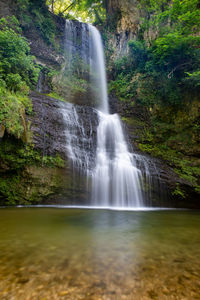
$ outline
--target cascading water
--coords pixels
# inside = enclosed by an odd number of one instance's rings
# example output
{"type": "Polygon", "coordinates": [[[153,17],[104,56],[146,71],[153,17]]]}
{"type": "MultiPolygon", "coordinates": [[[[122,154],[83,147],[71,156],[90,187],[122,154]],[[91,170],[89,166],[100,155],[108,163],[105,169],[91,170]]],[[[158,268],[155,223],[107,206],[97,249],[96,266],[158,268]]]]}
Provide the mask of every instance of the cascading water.
{"type": "Polygon", "coordinates": [[[98,100],[99,109],[103,112],[107,114],[109,113],[108,101],[107,84],[105,66],[104,54],[103,49],[101,38],[99,31],[93,26],[91,25],[87,25],[89,26],[90,40],[90,48],[92,53],[90,61],[90,72],[93,76],[93,78],[92,82],[96,88],[96,96],[98,100]]]}
{"type": "Polygon", "coordinates": [[[117,114],[113,115],[109,114],[108,101],[107,86],[104,56],[103,47],[100,34],[96,28],[90,25],[89,26],[89,31],[91,36],[91,40],[93,55],[95,62],[92,59],[91,68],[93,74],[97,74],[96,77],[97,79],[95,83],[99,92],[99,98],[101,99],[99,107],[99,125],[97,131],[96,165],[92,175],[92,204],[99,206],[131,206],[138,207],[143,205],[141,190],[140,186],[142,177],[139,169],[137,169],[133,156],[129,151],[124,136],[120,120],[117,114]]]}
{"type": "Polygon", "coordinates": [[[120,120],[117,114],[112,115],[99,112],[100,122],[97,131],[97,141],[96,166],[92,175],[92,189],[93,203],[98,206],[116,206],[121,207],[129,206],[138,207],[143,205],[142,196],[140,186],[142,177],[141,172],[136,166],[133,156],[128,150],[124,137],[120,120]]]}
{"type": "MultiPolygon", "coordinates": [[[[91,138],[91,132],[94,130],[91,125],[89,137],[84,128],[84,125],[79,117],[74,105],[70,105],[67,109],[63,109],[63,114],[66,125],[66,135],[68,156],[76,167],[87,176],[88,187],[91,199],[86,205],[101,206],[134,207],[139,207],[144,206],[143,197],[143,174],[138,167],[146,169],[146,163],[141,156],[130,152],[124,136],[122,125],[118,114],[109,114],[106,73],[105,67],[103,47],[100,34],[96,28],[91,25],[81,23],[81,34],[76,31],[73,21],[67,21],[66,26],[66,37],[65,46],[68,53],[69,63],[68,68],[70,68],[70,64],[73,57],[78,54],[84,62],[89,64],[90,73],[89,77],[94,91],[93,95],[98,101],[98,110],[95,112],[98,117],[98,123],[96,137],[96,143],[91,138]],[[89,142],[80,143],[80,141],[87,141],[89,138],[89,142]]],[[[149,178],[147,170],[145,178],[149,178]]]]}

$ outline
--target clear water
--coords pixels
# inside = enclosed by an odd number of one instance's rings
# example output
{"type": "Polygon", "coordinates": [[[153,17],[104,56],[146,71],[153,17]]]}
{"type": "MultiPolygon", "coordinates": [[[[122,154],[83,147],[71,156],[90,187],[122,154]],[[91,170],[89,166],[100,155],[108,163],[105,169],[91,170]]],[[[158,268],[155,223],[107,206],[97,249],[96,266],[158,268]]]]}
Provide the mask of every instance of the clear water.
{"type": "Polygon", "coordinates": [[[140,211],[134,212],[99,210],[64,209],[46,208],[24,208],[22,209],[0,209],[0,299],[32,300],[39,299],[107,299],[119,300],[124,299],[130,300],[163,299],[169,300],[174,299],[200,299],[200,211],[140,211]]]}

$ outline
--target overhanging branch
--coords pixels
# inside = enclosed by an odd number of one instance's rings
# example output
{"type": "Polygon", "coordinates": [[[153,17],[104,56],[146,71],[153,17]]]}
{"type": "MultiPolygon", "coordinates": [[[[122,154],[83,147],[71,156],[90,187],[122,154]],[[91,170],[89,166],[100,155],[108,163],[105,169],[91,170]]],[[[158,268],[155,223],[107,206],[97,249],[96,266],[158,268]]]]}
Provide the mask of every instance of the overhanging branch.
{"type": "Polygon", "coordinates": [[[73,7],[76,3],[76,0],[74,1],[67,7],[62,11],[62,15],[63,14],[68,10],[73,7]]]}
{"type": "Polygon", "coordinates": [[[178,69],[186,65],[192,64],[190,63],[192,62],[189,62],[185,63],[178,65],[172,69],[168,75],[167,74],[168,79],[172,78],[174,72],[178,69]]]}

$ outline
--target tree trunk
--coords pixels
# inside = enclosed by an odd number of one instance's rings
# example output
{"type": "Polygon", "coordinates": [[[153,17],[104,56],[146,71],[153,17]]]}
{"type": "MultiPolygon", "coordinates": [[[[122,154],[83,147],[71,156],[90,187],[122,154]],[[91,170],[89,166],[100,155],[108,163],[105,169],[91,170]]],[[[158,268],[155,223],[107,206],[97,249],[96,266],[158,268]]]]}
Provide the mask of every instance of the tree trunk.
{"type": "Polygon", "coordinates": [[[54,12],[54,0],[52,0],[52,5],[51,10],[53,14],[54,12]]]}
{"type": "Polygon", "coordinates": [[[113,14],[117,11],[119,10],[120,6],[120,0],[105,0],[106,8],[108,14],[113,14]]]}

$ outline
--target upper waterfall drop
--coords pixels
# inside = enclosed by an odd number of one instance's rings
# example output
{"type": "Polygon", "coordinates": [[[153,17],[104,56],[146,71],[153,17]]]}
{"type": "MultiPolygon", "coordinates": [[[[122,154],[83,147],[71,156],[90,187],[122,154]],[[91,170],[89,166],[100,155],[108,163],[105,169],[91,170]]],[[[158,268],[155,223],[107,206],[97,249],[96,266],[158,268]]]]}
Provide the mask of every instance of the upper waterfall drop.
{"type": "Polygon", "coordinates": [[[91,36],[91,40],[90,43],[91,49],[93,52],[91,56],[90,63],[90,71],[94,76],[94,84],[96,85],[97,89],[97,95],[100,104],[99,108],[102,112],[107,113],[109,113],[108,99],[107,86],[106,74],[105,65],[104,53],[102,45],[102,41],[101,36],[99,32],[94,26],[88,24],[89,28],[89,32],[91,36]]]}

